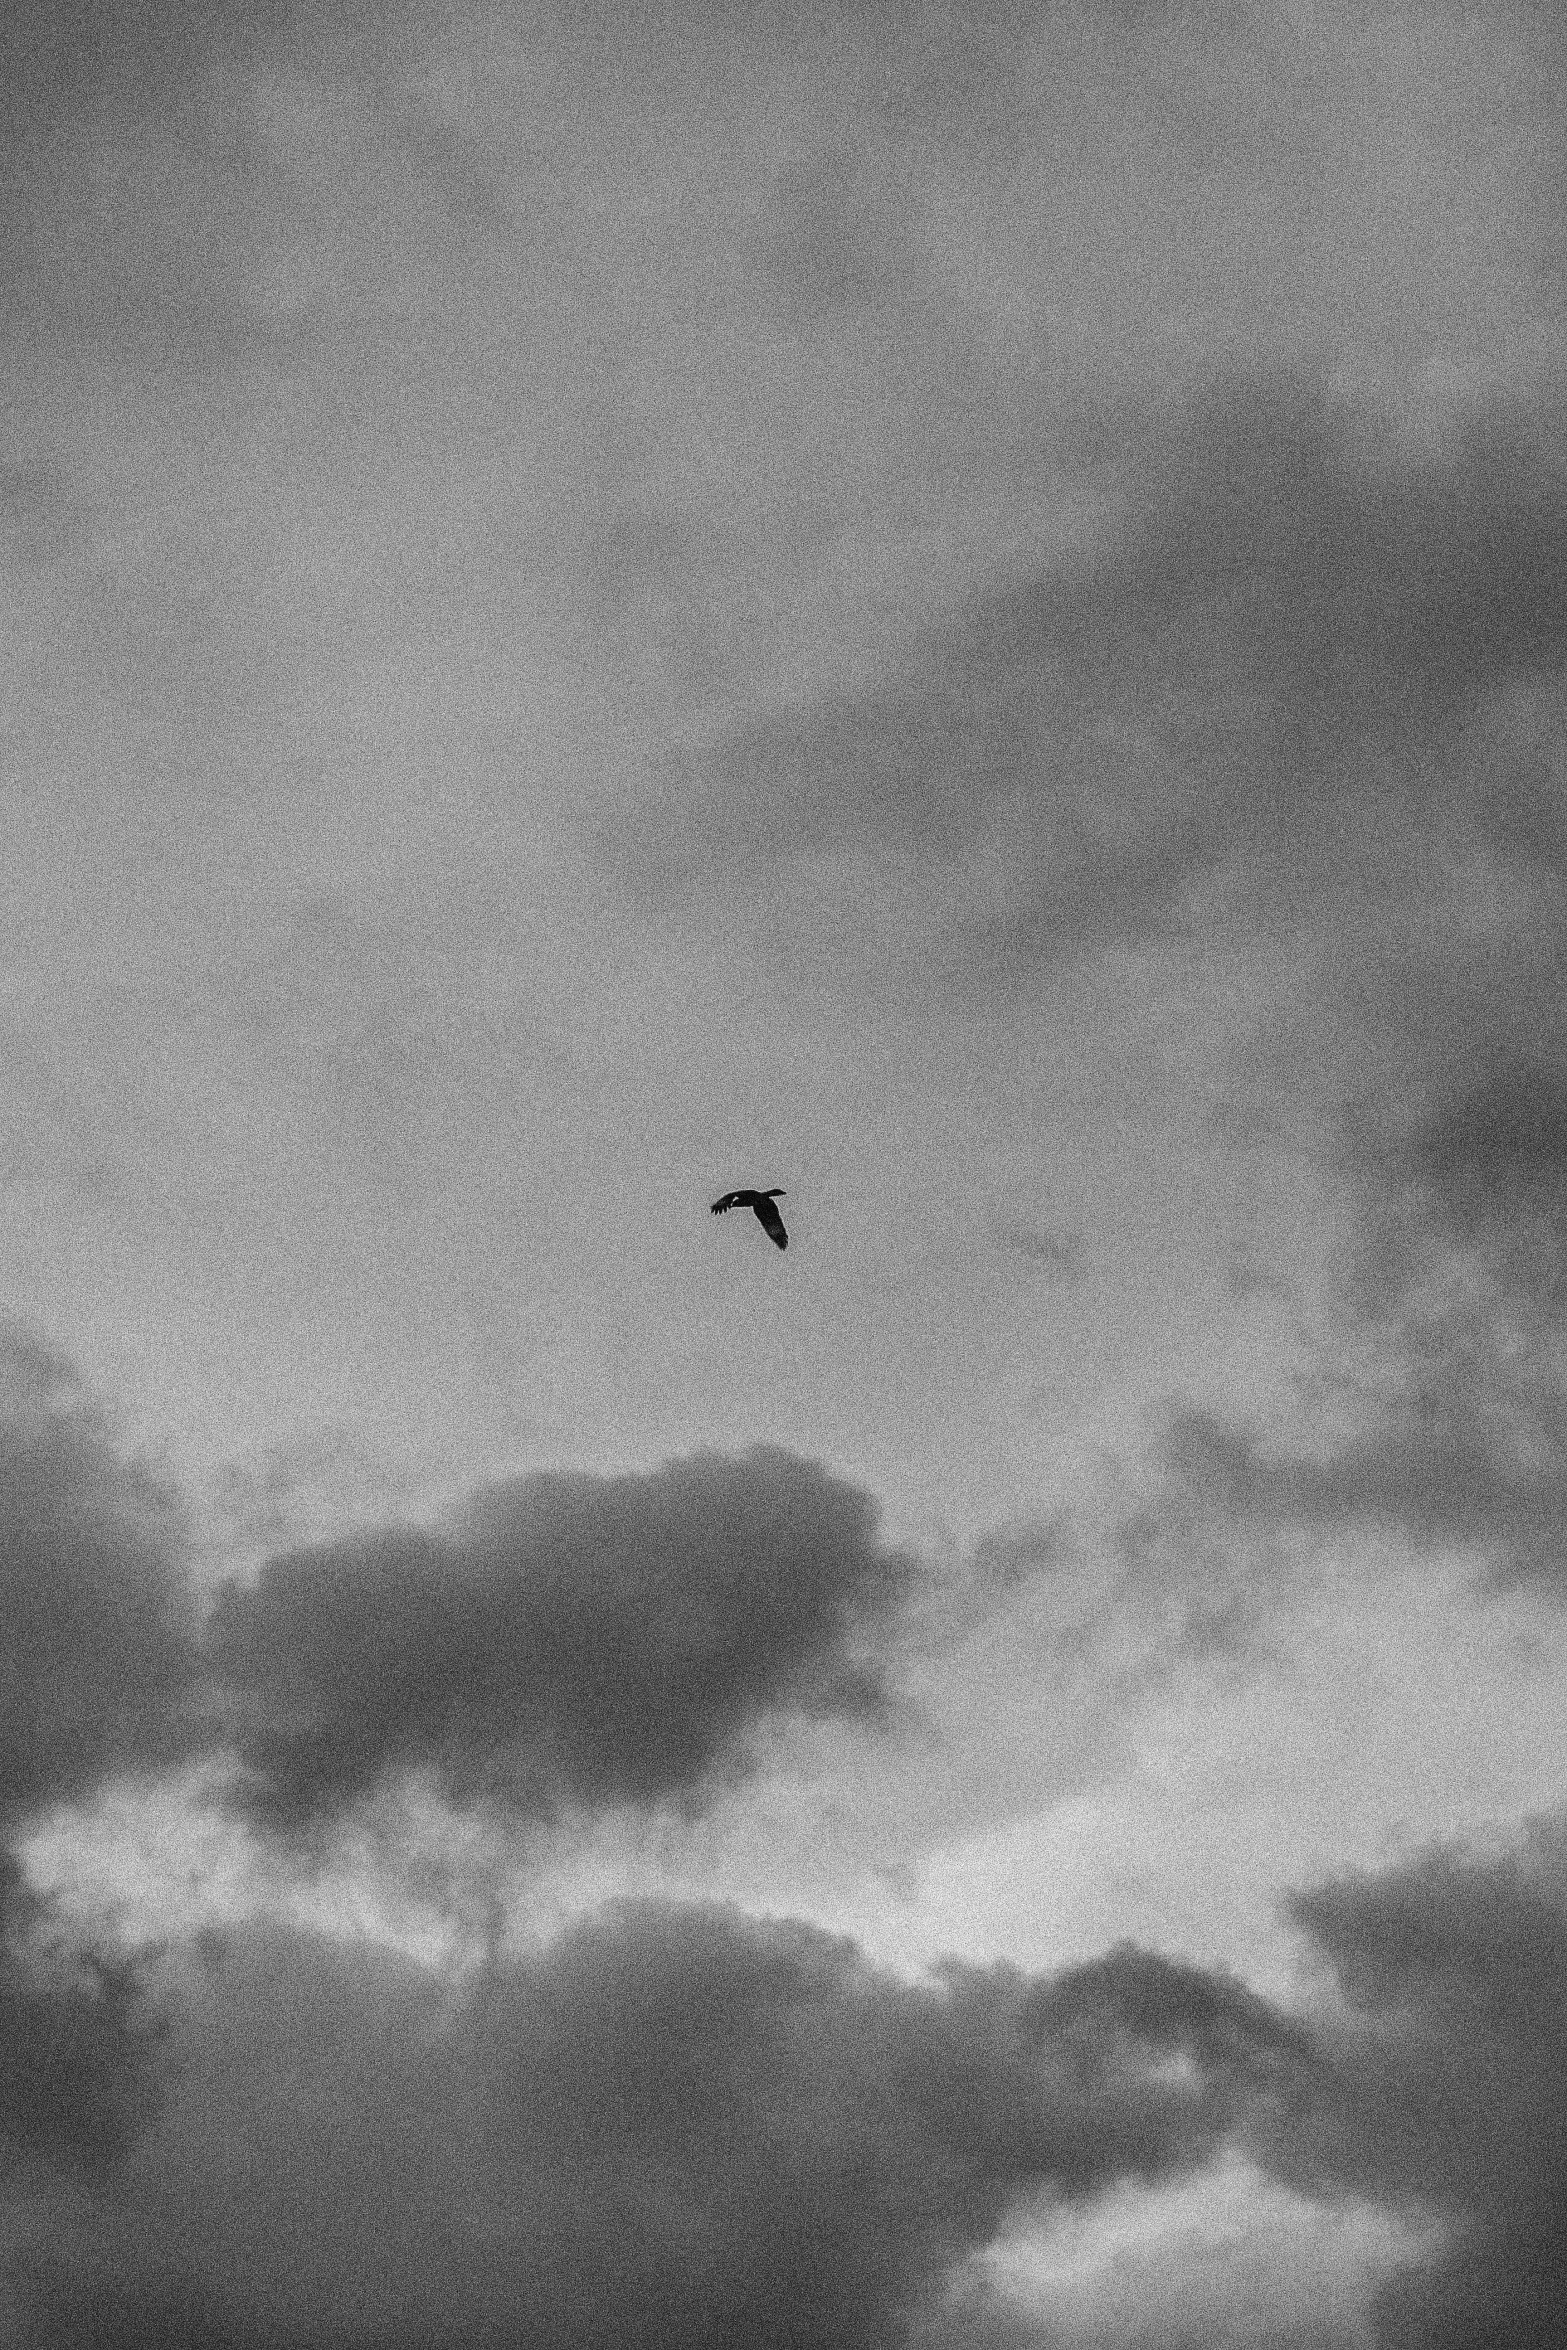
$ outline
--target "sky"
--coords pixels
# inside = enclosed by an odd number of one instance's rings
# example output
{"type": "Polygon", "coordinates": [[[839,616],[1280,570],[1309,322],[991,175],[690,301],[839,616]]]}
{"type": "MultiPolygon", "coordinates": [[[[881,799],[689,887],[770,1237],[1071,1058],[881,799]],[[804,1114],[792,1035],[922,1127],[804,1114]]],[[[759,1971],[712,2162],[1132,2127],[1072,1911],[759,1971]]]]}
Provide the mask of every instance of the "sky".
{"type": "Polygon", "coordinates": [[[1172,2350],[1524,2350],[1567,2330],[1567,771],[1567,35],[1546,0],[741,4],[741,0],[11,0],[0,50],[0,2342],[36,2350],[1172,2350]],[[788,1250],[711,1199],[781,1185],[788,1250]]]}

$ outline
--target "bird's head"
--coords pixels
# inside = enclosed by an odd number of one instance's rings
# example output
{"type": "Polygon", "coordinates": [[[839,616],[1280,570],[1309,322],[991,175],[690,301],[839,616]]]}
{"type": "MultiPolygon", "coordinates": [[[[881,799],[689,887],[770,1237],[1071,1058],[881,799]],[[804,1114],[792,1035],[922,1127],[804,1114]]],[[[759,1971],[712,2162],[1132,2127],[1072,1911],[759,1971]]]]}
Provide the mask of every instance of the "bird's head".
{"type": "Polygon", "coordinates": [[[784,1187],[773,1187],[761,1195],[765,1197],[772,1197],[787,1196],[784,1187]]]}

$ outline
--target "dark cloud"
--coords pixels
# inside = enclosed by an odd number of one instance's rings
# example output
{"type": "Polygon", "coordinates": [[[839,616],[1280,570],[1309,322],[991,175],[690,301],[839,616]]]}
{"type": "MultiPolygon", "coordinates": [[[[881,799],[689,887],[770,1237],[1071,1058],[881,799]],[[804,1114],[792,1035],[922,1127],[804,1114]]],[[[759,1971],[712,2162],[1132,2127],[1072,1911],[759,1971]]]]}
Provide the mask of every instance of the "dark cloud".
{"type": "Polygon", "coordinates": [[[291,1934],[245,1932],[190,1974],[175,2020],[167,2106],[120,2174],[116,2203],[34,2242],[13,2269],[28,2350],[62,2339],[60,2311],[75,2312],[106,2350],[141,2338],[155,2314],[173,2350],[285,2340],[301,2345],[624,2345],[746,2343],[812,2350],[899,2342],[909,2319],[1021,2197],[1087,2198],[1121,2176],[1155,2179],[1183,2173],[1270,2106],[1302,2062],[1301,2035],[1235,1984],[1128,1949],[1053,1980],[952,1966],[938,1985],[912,1986],[875,1972],[850,1944],[791,1922],[751,1923],[728,1911],[633,1903],[601,1913],[537,1956],[495,1968],[453,2001],[409,1964],[291,1934]]]}
{"type": "Polygon", "coordinates": [[[1107,2142],[1104,2173],[1085,2185],[1117,2176],[1158,2177],[1170,2156],[1150,2162],[1135,2144],[1150,2119],[1146,2102],[1120,2126],[1109,2080],[1127,2049],[1138,2051],[1133,2070],[1150,2063],[1170,2101],[1166,2126],[1172,2146],[1183,2129],[1190,2133],[1189,2160],[1227,2134],[1260,2102],[1273,2116],[1295,2110],[1314,2082],[1317,2060],[1310,2034],[1230,1976],[1168,1960],[1125,1944],[1028,1992],[1024,2028],[1064,2055],[1074,2075],[1083,2067],[1098,2077],[1093,2096],[1107,2142]]]}
{"type": "Polygon", "coordinates": [[[1180,922],[1192,888],[1242,877],[1251,912],[1310,913],[1324,879],[1387,862],[1388,842],[1437,821],[1525,856],[1533,834],[1505,771],[1475,791],[1443,763],[1478,710],[1505,684],[1560,680],[1567,637],[1567,464],[1559,414],[1501,403],[1415,450],[1372,415],[1300,375],[1232,377],[1168,426],[1128,409],[1124,453],[1100,446],[1086,477],[1119,483],[1100,541],[931,628],[880,682],[734,728],[699,764],[694,798],[664,800],[637,833],[636,849],[669,869],[694,855],[724,867],[855,848],[955,866],[985,847],[1004,849],[1013,901],[994,943],[1039,950],[1157,934],[1180,922]]]}
{"type": "Polygon", "coordinates": [[[117,1770],[168,1763],[189,1750],[197,1734],[192,1715],[195,1618],[179,1515],[169,1494],[147,1472],[125,1461],[64,1362],[23,1334],[0,1332],[0,1810],[78,1795],[117,1770]]]}
{"type": "Polygon", "coordinates": [[[912,1554],[882,1542],[872,1496],[804,1459],[764,1446],[738,1459],[702,1454],[641,1476],[535,1475],[482,1491],[442,1530],[389,1526],[268,1559],[254,1580],[224,1583],[202,1623],[181,1517],[171,1494],[119,1452],[64,1360],[13,1330],[0,1350],[0,1803],[14,1813],[85,1795],[113,1775],[163,1768],[232,1745],[243,1771],[236,1796],[258,1819],[289,1831],[329,1822],[406,1771],[428,1771],[452,1802],[492,1801],[537,1817],[623,1805],[699,1805],[754,1766],[757,1734],[782,1719],[885,1721],[894,1703],[874,1650],[911,1596],[919,1571],[912,1554]]]}
{"type": "Polygon", "coordinates": [[[1298,2133],[1294,2148],[1301,2175],[1437,2214],[1449,2224],[1446,2248],[1434,2262],[1409,2269],[1384,2291],[1377,2308],[1377,2341],[1392,2350],[1520,2350],[1567,2336],[1567,2060],[1567,1837],[1560,1823],[1537,1826],[1519,1853],[1488,1861],[1437,1851],[1377,1876],[1349,1877],[1296,1897],[1291,1908],[1334,1968],[1346,2013],[1332,2049],[1342,2087],[1325,2134],[1298,2133]]]}
{"type": "MultiPolygon", "coordinates": [[[[871,1968],[850,1943],[799,1924],[650,1902],[613,1905],[538,1952],[493,1965],[456,1993],[402,1959],[281,1929],[244,1928],[169,1969],[162,2107],[113,2137],[85,2095],[72,2122],[82,2144],[118,2147],[112,2186],[30,2206],[5,2272],[20,2350],[162,2339],[174,2350],[254,2350],[277,2341],[360,2350],[483,2344],[631,2345],[989,2343],[1033,2340],[1021,2311],[964,2287],[968,2261],[1014,2219],[1093,2198],[1119,2182],[1181,2178],[1232,2146],[1311,2199],[1379,2205],[1443,2229],[1437,2250],[1400,2271],[1375,2300],[1375,2336],[1389,2350],[1506,2350],[1556,2339],[1567,2317],[1559,2249],[1567,2214],[1567,1846],[1559,1823],[1495,1861],[1439,1852],[1297,1894],[1290,1911],[1329,1965],[1337,1994],[1306,2021],[1284,2014],[1231,1978],[1125,1946],[1053,1977],[949,1963],[936,1983],[907,1984],[871,1968]]],[[[1332,2323],[1248,2334],[1211,2277],[1207,2339],[1332,2342],[1332,2323]]],[[[89,2049],[84,2078],[123,2088],[120,2065],[89,2049]]]]}
{"type": "Polygon", "coordinates": [[[235,1737],[256,1815],[290,1829],[339,1812],[401,1770],[428,1767],[452,1800],[492,1797],[544,1815],[564,1807],[698,1801],[745,1768],[750,1736],[773,1715],[875,1719],[888,1703],[879,1670],[856,1655],[857,1644],[898,1608],[913,1562],[877,1540],[875,1503],[861,1490],[781,1451],[761,1447],[738,1460],[704,1455],[635,1477],[533,1476],[483,1493],[449,1534],[390,1530],[269,1561],[253,1585],[225,1588],[208,1628],[211,1668],[234,1710],[235,1737]]]}
{"type": "Polygon", "coordinates": [[[42,2161],[97,2172],[124,2152],[150,2114],[156,2100],[158,2025],[148,2009],[139,1970],[130,1960],[79,1947],[25,1883],[18,1863],[0,1850],[0,2171],[42,2161]]]}

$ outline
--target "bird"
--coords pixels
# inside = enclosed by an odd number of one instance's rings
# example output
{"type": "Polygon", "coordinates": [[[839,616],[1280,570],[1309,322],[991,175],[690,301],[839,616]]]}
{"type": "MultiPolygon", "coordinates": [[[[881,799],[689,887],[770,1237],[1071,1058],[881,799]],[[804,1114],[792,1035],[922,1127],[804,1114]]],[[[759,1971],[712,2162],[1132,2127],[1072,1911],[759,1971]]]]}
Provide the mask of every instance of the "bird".
{"type": "Polygon", "coordinates": [[[788,1248],[788,1236],[780,1213],[774,1204],[775,1198],[785,1196],[783,1187],[773,1187],[767,1191],[760,1192],[752,1189],[731,1191],[712,1203],[710,1212],[716,1216],[736,1207],[750,1207],[765,1231],[779,1249],[788,1248]]]}

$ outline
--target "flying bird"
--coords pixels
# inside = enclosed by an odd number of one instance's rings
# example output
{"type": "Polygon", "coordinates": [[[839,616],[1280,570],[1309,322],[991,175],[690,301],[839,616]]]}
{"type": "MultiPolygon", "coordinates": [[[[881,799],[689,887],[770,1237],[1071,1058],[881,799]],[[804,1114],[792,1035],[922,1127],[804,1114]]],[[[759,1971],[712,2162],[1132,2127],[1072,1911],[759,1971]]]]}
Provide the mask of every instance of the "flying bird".
{"type": "Polygon", "coordinates": [[[774,1204],[775,1198],[785,1196],[783,1187],[773,1187],[765,1192],[748,1189],[732,1191],[712,1203],[711,1214],[718,1215],[737,1207],[750,1207],[769,1237],[780,1250],[788,1247],[788,1236],[780,1213],[774,1204]]]}

